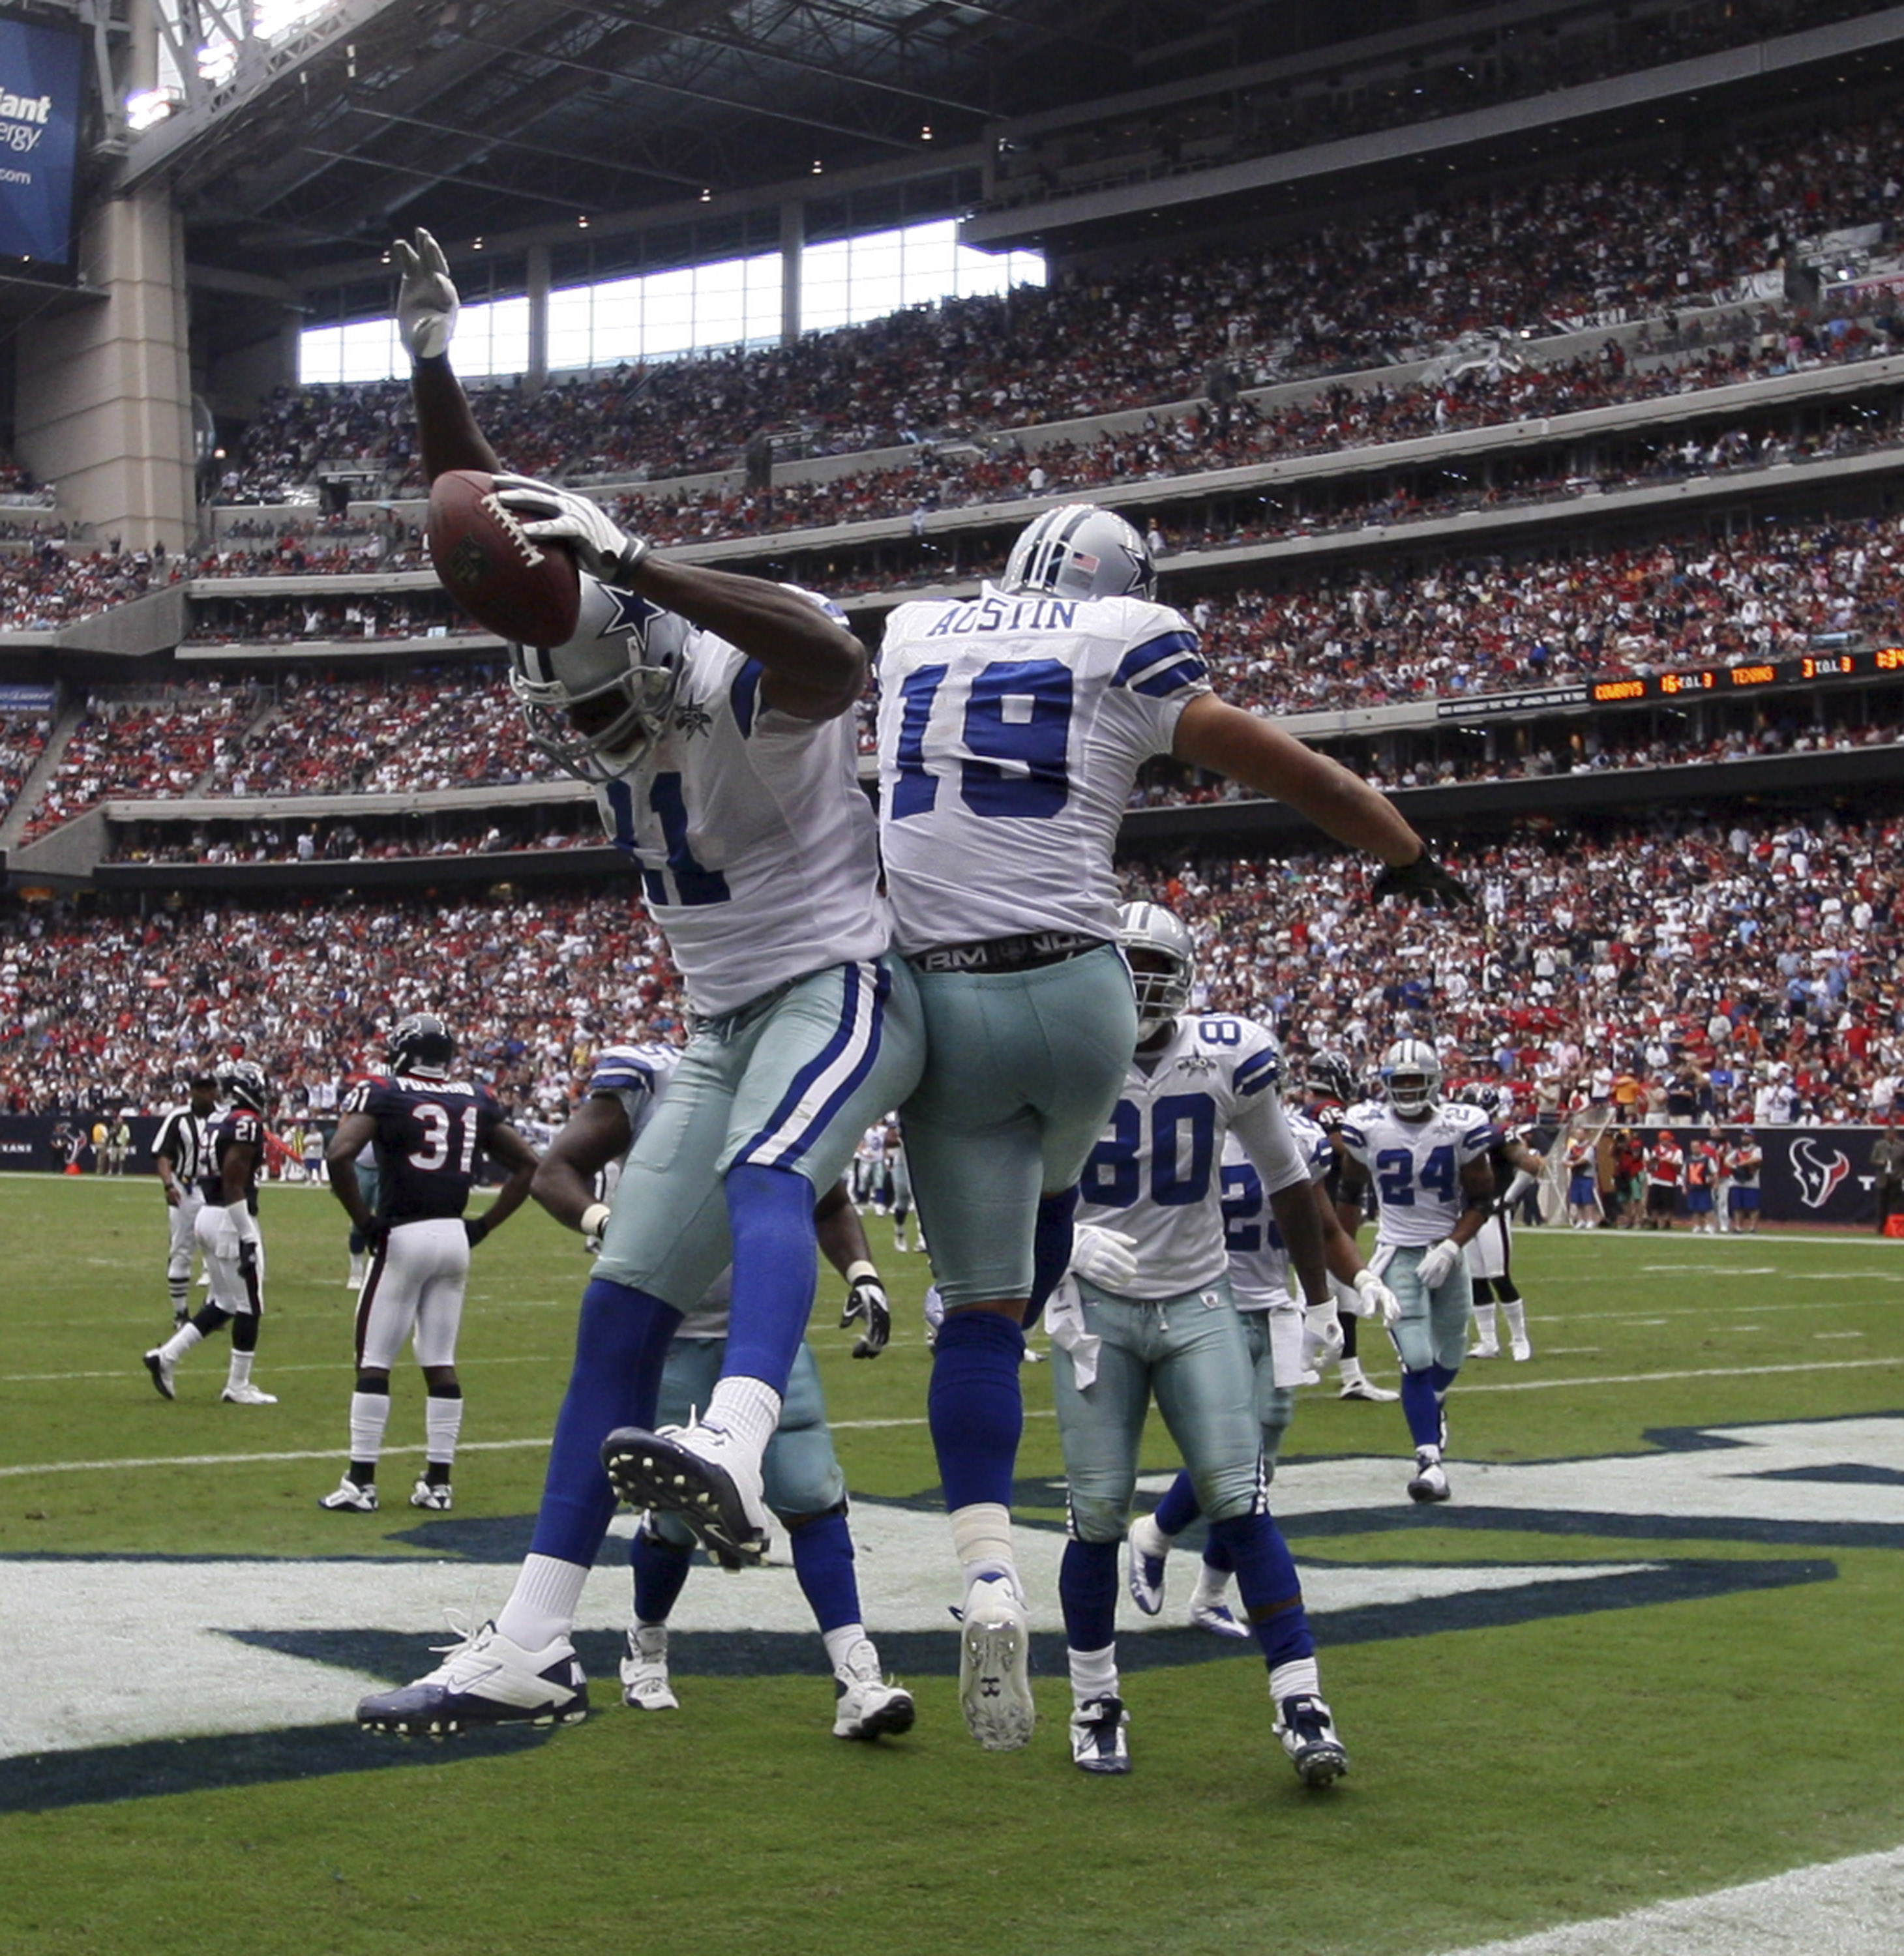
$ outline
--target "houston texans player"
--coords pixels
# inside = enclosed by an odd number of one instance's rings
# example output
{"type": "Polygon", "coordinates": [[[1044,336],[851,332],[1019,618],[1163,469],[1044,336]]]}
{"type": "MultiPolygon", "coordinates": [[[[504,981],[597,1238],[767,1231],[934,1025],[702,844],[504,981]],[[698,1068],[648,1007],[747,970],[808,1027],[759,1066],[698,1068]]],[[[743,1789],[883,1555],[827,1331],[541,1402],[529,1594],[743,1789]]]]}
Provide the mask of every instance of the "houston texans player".
{"type": "MultiPolygon", "coordinates": [[[[834,1736],[866,1740],[909,1730],[916,1712],[911,1695],[886,1677],[863,1620],[847,1519],[846,1488],[827,1424],[819,1371],[810,1347],[803,1341],[763,1464],[765,1502],[787,1529],[797,1578],[814,1613],[835,1679],[834,1736]]],[[[597,1056],[585,1099],[548,1147],[532,1186],[535,1199],[558,1220],[593,1241],[614,1212],[597,1197],[598,1178],[619,1163],[652,1113],[657,1081],[665,1081],[679,1055],[671,1048],[646,1046],[606,1049],[597,1056]]],[[[696,1537],[679,1515],[650,1510],[631,1542],[635,1610],[621,1670],[624,1703],[643,1712],[679,1708],[668,1671],[668,1617],[689,1575],[696,1537]]],[[[842,1328],[864,1323],[853,1355],[876,1358],[890,1334],[890,1307],[843,1181],[819,1197],[815,1220],[820,1248],[849,1284],[842,1328]]],[[[660,1414],[685,1422],[717,1379],[727,1334],[730,1283],[725,1272],[677,1329],[662,1376],[660,1414]]]]}
{"type": "MultiPolygon", "coordinates": [[[[1284,1437],[1293,1417],[1297,1386],[1315,1383],[1332,1341],[1327,1323],[1306,1325],[1287,1248],[1249,1150],[1233,1131],[1225,1137],[1222,1156],[1222,1214],[1230,1288],[1250,1346],[1266,1481],[1272,1481],[1284,1437]]],[[[1325,1129],[1306,1115],[1290,1111],[1288,1128],[1309,1172],[1337,1299],[1338,1324],[1376,1315],[1391,1326],[1400,1308],[1393,1294],[1368,1270],[1340,1223],[1328,1188],[1335,1169],[1334,1150],[1325,1129]]],[[[1201,1513],[1192,1477],[1182,1471],[1154,1513],[1137,1516],[1129,1530],[1128,1588],[1140,1611],[1154,1617],[1163,1607],[1166,1557],[1173,1540],[1201,1513]]],[[[1189,1611],[1191,1624],[1226,1637],[1246,1638],[1250,1633],[1226,1600],[1233,1566],[1221,1543],[1208,1539],[1189,1611]]]]}
{"type": "Polygon", "coordinates": [[[1053,1387],[1067,1480],[1069,1534],[1059,1576],[1073,1700],[1071,1732],[1074,1763],[1093,1774],[1128,1771],[1130,1758],[1113,1636],[1119,1545],[1124,1539],[1146,1413],[1153,1394],[1183,1457],[1214,1541],[1234,1569],[1267,1666],[1278,1736],[1305,1783],[1325,1786],[1347,1769],[1347,1760],[1319,1689],[1314,1648],[1293,1563],[1270,1512],[1250,1342],[1233,1299],[1227,1268],[1219,1156],[1227,1135],[1241,1140],[1286,1240],[1318,1334],[1332,1336],[1336,1323],[1321,1211],[1280,1101],[1278,1052],[1269,1032],[1245,1019],[1187,1011],[1193,968],[1192,940],[1183,922],[1160,906],[1138,903],[1119,912],[1119,939],[1134,976],[1138,1027],[1121,1094],[1082,1176],[1078,1215],[1084,1252],[1050,1301],[1053,1387]],[[1100,1232],[1115,1232],[1112,1257],[1103,1254],[1100,1232]]]}
{"type": "Polygon", "coordinates": [[[1447,1443],[1446,1396],[1465,1356],[1472,1291],[1464,1250],[1486,1221],[1495,1188],[1489,1158],[1498,1134],[1482,1109],[1441,1098],[1443,1069],[1432,1046],[1407,1038],[1388,1046],[1380,1065],[1384,1096],[1351,1109],[1337,1132],[1344,1160],[1340,1194],[1344,1203],[1359,1207],[1372,1176],[1379,1198],[1376,1253],[1370,1264],[1400,1300],[1400,1314],[1391,1330],[1402,1364],[1401,1404],[1415,1450],[1416,1470],[1407,1491],[1418,1503],[1446,1500],[1451,1491],[1442,1459],[1447,1443]]]}
{"type": "Polygon", "coordinates": [[[1477,1340],[1470,1357],[1489,1360],[1499,1356],[1497,1310],[1507,1316],[1512,1359],[1524,1363],[1533,1355],[1527,1328],[1525,1300],[1511,1272],[1512,1210],[1520,1198],[1536,1183],[1546,1163],[1527,1143],[1524,1129],[1509,1121],[1511,1097],[1498,1083],[1486,1081],[1470,1083],[1459,1090],[1458,1099],[1481,1110],[1494,1125],[1498,1136],[1489,1158],[1498,1194],[1480,1229],[1466,1246],[1464,1256],[1473,1289],[1473,1311],[1477,1340]]]}
{"type": "MultiPolygon", "coordinates": [[[[497,1618],[418,1686],[359,1707],[361,1721],[396,1730],[450,1730],[471,1721],[566,1720],[583,1715],[586,1690],[568,1629],[617,1497],[680,1512],[716,1552],[758,1560],[771,1536],[759,1462],[774,1430],[815,1292],[814,1197],[835,1182],[864,1130],[911,1092],[924,1057],[911,971],[890,956],[872,813],[858,783],[852,708],[865,680],[865,653],[830,606],[791,586],[664,561],[586,498],[520,478],[502,478],[497,494],[532,542],[573,547],[584,575],[582,623],[564,645],[513,649],[511,683],[536,742],[556,764],[591,783],[611,837],[638,863],[645,899],[683,976],[695,1027],[664,1102],[630,1153],[578,1323],[576,1352],[529,1559],[497,1618]],[[654,1431],[662,1367],[679,1318],[732,1262],[731,1319],[721,1377],[690,1428],[654,1431]]],[[[499,467],[447,358],[458,301],[440,247],[423,232],[393,248],[425,472],[499,467]]]]}
{"type": "Polygon", "coordinates": [[[1012,1551],[1009,1505],[1023,1412],[1019,1381],[1025,1326],[1067,1266],[1078,1175],[1117,1099],[1136,1035],[1130,982],[1119,954],[1112,849],[1138,768],[1155,755],[1213,770],[1291,803],[1337,838],[1383,860],[1375,892],[1467,900],[1389,801],[1340,765],[1213,695],[1190,624],[1153,598],[1154,573],[1145,542],[1122,517],[1086,505],[1040,514],[1015,541],[1003,578],[973,599],[901,604],[890,615],[879,662],[881,838],[899,947],[917,972],[927,1035],[927,1074],[902,1113],[916,1198],[945,1305],[929,1393],[930,1421],[964,1581],[960,1693],[969,1726],[984,1746],[1006,1750],[1029,1738],[1026,1615],[1012,1551]]]}
{"type": "Polygon", "coordinates": [[[266,1115],[270,1099],[267,1077],[256,1062],[241,1059],[225,1062],[213,1070],[213,1093],[226,1106],[213,1126],[201,1171],[202,1203],[193,1225],[210,1279],[209,1297],[197,1315],[180,1325],[163,1345],[146,1352],[143,1359],[156,1390],[167,1400],[175,1399],[175,1374],[184,1356],[204,1339],[228,1324],[232,1328],[228,1378],[220,1398],[224,1403],[250,1405],[274,1405],[277,1399],[252,1383],[251,1374],[264,1310],[264,1250],[257,1221],[257,1177],[264,1156],[266,1115]]]}
{"type": "Polygon", "coordinates": [[[356,1379],[349,1409],[350,1460],[340,1484],[318,1503],[327,1511],[374,1513],[378,1506],[376,1475],[390,1412],[390,1371],[411,1338],[426,1387],[425,1470],[410,1494],[411,1506],[441,1512],[453,1507],[452,1475],[464,1403],[454,1359],[472,1249],[522,1206],[538,1158],[488,1090],[450,1075],[456,1042],[444,1021],[432,1013],[409,1014],[392,1029],[387,1042],[389,1076],[364,1081],[350,1088],[327,1153],[332,1190],[371,1248],[355,1322],[356,1379]],[[490,1208],[480,1218],[465,1216],[469,1195],[487,1157],[502,1163],[507,1177],[490,1208]],[[365,1203],[355,1158],[367,1141],[374,1147],[379,1173],[375,1208],[365,1203]]]}

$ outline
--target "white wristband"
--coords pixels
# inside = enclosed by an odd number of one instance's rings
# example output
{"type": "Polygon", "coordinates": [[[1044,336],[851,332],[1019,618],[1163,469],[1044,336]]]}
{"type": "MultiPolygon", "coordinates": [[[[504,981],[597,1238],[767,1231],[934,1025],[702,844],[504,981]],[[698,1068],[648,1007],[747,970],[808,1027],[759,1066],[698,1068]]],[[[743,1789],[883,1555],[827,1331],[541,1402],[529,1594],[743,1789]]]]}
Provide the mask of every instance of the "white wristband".
{"type": "Polygon", "coordinates": [[[864,1279],[870,1279],[876,1282],[881,1282],[876,1265],[863,1257],[848,1264],[845,1273],[849,1286],[864,1279]]]}
{"type": "Polygon", "coordinates": [[[584,1236],[599,1237],[611,1214],[611,1205],[598,1200],[585,1210],[580,1219],[579,1228],[584,1236]]]}

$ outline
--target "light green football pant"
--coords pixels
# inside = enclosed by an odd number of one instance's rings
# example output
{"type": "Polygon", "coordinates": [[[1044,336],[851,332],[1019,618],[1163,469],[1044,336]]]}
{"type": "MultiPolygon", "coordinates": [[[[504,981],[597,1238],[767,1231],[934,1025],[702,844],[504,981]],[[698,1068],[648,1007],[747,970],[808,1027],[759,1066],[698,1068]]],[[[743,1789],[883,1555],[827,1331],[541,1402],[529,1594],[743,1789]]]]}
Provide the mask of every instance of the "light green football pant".
{"type": "Polygon", "coordinates": [[[1438,1363],[1451,1374],[1459,1371],[1466,1355],[1468,1322],[1472,1304],[1472,1285],[1464,1259],[1457,1259],[1451,1275],[1432,1293],[1420,1284],[1416,1273],[1426,1246],[1396,1248],[1381,1276],[1400,1305],[1400,1314],[1391,1333],[1404,1370],[1419,1373],[1438,1363]]]}

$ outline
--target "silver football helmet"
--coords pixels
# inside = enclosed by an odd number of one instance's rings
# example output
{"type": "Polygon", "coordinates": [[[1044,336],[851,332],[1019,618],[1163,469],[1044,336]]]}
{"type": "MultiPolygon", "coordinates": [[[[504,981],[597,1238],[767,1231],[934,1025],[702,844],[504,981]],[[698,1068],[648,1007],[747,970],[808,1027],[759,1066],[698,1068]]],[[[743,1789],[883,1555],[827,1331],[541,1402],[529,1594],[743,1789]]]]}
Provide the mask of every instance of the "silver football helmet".
{"type": "Polygon", "coordinates": [[[565,643],[550,648],[519,645],[511,647],[510,684],[535,743],[564,771],[591,784],[625,776],[637,770],[667,724],[678,685],[690,626],[686,620],[584,573],[576,631],[565,643]]]}
{"type": "Polygon", "coordinates": [[[1009,593],[1044,593],[1076,600],[1123,596],[1149,598],[1154,590],[1155,573],[1149,552],[1139,534],[1124,518],[1088,504],[1062,506],[1034,518],[1014,542],[999,587],[1009,593]]]}
{"type": "Polygon", "coordinates": [[[1422,1040],[1405,1039],[1392,1043],[1383,1053],[1379,1072],[1386,1098],[1394,1112],[1404,1116],[1426,1115],[1439,1104],[1444,1070],[1433,1048],[1422,1040]]]}
{"type": "Polygon", "coordinates": [[[1188,928],[1175,914],[1163,907],[1148,902],[1132,902],[1119,907],[1119,940],[1133,973],[1141,1038],[1148,1038],[1188,1008],[1195,966],[1194,943],[1188,928]]]}

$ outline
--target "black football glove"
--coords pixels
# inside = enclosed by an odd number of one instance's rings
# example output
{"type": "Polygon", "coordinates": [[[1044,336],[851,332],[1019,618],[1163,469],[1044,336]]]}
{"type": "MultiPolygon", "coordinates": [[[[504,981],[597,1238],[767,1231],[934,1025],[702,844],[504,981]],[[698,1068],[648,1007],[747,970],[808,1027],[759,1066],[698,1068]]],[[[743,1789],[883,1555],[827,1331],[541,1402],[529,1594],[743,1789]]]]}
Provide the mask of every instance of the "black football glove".
{"type": "Polygon", "coordinates": [[[1435,901],[1448,908],[1473,907],[1473,898],[1467,888],[1425,851],[1408,864],[1385,867],[1371,886],[1371,898],[1378,902],[1397,896],[1435,901]]]}
{"type": "Polygon", "coordinates": [[[864,1317],[865,1329],[853,1346],[851,1355],[854,1358],[876,1358],[886,1348],[891,1331],[891,1308],[882,1282],[872,1265],[863,1262],[855,1265],[850,1276],[850,1289],[840,1323],[843,1330],[864,1317]]]}
{"type": "Polygon", "coordinates": [[[464,1217],[463,1226],[469,1245],[472,1249],[484,1241],[489,1231],[489,1225],[487,1217],[464,1217]]]}

